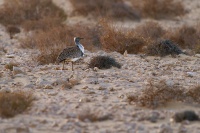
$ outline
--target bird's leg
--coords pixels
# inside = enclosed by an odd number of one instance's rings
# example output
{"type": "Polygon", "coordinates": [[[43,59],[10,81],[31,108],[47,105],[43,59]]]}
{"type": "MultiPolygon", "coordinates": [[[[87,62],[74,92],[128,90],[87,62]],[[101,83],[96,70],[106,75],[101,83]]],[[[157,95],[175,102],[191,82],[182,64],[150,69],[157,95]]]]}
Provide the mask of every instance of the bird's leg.
{"type": "Polygon", "coordinates": [[[73,61],[71,62],[72,64],[72,71],[74,71],[73,66],[73,61]]]}
{"type": "Polygon", "coordinates": [[[64,65],[65,61],[63,61],[62,71],[63,69],[64,71],[64,65]]]}

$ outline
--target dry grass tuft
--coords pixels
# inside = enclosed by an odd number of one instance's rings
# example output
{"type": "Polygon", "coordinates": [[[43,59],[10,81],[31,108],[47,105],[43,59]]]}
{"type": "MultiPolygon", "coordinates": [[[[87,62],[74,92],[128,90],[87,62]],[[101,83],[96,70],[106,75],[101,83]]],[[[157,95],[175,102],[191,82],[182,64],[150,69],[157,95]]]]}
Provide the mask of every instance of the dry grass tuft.
{"type": "Polygon", "coordinates": [[[84,38],[81,43],[82,43],[85,48],[85,49],[93,51],[94,50],[99,46],[98,41],[97,39],[96,41],[96,37],[98,33],[94,32],[94,28],[77,24],[75,25],[69,25],[63,26],[65,25],[55,27],[50,29],[46,31],[38,31],[34,33],[29,35],[28,37],[23,40],[21,40],[21,47],[24,48],[34,48],[38,49],[40,53],[36,56],[38,57],[33,57],[34,59],[35,60],[41,64],[44,64],[55,63],[58,55],[63,49],[69,46],[74,46],[74,39],[73,41],[74,36],[79,36],[84,38]]]}
{"type": "Polygon", "coordinates": [[[123,31],[123,30],[118,28],[111,23],[108,22],[104,19],[99,22],[101,28],[100,29],[101,33],[100,40],[103,49],[109,52],[114,51],[118,52],[122,54],[127,50],[128,53],[132,54],[136,54],[142,52],[142,48],[148,43],[148,39],[144,38],[140,36],[133,30],[123,31]]]}
{"type": "Polygon", "coordinates": [[[29,107],[32,105],[32,102],[34,98],[33,97],[31,93],[21,92],[5,93],[7,92],[0,92],[0,116],[4,118],[7,118],[14,117],[14,116],[23,112],[29,107]]]}
{"type": "Polygon", "coordinates": [[[200,44],[200,39],[199,32],[197,30],[198,27],[194,26],[187,26],[185,25],[173,31],[168,31],[167,35],[166,36],[178,44],[180,47],[185,48],[193,49],[193,50],[197,48],[200,44]]]}
{"type": "Polygon", "coordinates": [[[101,17],[105,17],[117,19],[121,19],[124,18],[138,20],[139,18],[139,17],[138,13],[134,10],[122,0],[86,0],[70,0],[74,8],[74,10],[73,14],[76,14],[86,16],[91,15],[96,18],[101,17]]]}
{"type": "Polygon", "coordinates": [[[181,16],[185,14],[186,12],[186,11],[181,1],[180,2],[176,2],[173,0],[129,0],[136,9],[139,10],[140,13],[143,17],[147,17],[157,19],[172,19],[178,16],[181,16]]]}
{"type": "Polygon", "coordinates": [[[139,34],[141,36],[145,38],[150,38],[154,40],[159,39],[157,38],[162,38],[163,36],[164,34],[165,36],[166,31],[162,28],[158,22],[152,21],[147,21],[147,22],[143,24],[138,26],[135,28],[135,32],[139,34]]]}
{"type": "Polygon", "coordinates": [[[97,57],[93,57],[90,62],[89,64],[89,68],[93,68],[96,67],[100,69],[108,69],[112,67],[113,66],[114,67],[121,68],[121,64],[118,63],[118,61],[117,63],[115,59],[108,56],[95,56],[97,57]]]}
{"type": "Polygon", "coordinates": [[[38,29],[35,27],[42,27],[43,23],[39,21],[44,21],[45,18],[55,18],[59,19],[59,23],[66,19],[66,15],[65,15],[64,11],[57,7],[52,1],[53,0],[6,0],[0,10],[0,23],[6,26],[9,25],[17,26],[21,26],[27,30],[35,28],[38,29]]]}
{"type": "Polygon", "coordinates": [[[180,87],[173,85],[175,86],[169,86],[165,83],[167,82],[163,80],[157,83],[153,83],[150,81],[148,86],[143,90],[142,90],[141,94],[133,93],[135,94],[128,94],[127,97],[128,102],[130,103],[134,102],[137,105],[146,107],[153,108],[153,109],[158,107],[164,105],[172,100],[174,101],[174,100],[192,104],[199,104],[200,100],[200,86],[195,87],[188,90],[182,89],[180,89],[180,87]]]}
{"type": "Polygon", "coordinates": [[[161,56],[171,55],[173,56],[183,53],[182,51],[176,44],[169,40],[156,40],[158,41],[154,41],[154,43],[147,46],[145,50],[145,52],[147,55],[156,56],[154,55],[161,56]]]}
{"type": "Polygon", "coordinates": [[[54,18],[50,17],[46,17],[44,18],[43,18],[39,20],[28,20],[23,23],[23,29],[24,27],[25,31],[38,30],[46,31],[54,27],[61,26],[62,24],[60,18],[56,17],[54,18]]]}
{"type": "Polygon", "coordinates": [[[11,70],[9,71],[13,71],[13,67],[16,66],[18,66],[18,63],[11,62],[7,64],[6,63],[5,68],[11,70]]]}
{"type": "Polygon", "coordinates": [[[11,40],[15,34],[20,33],[20,28],[19,28],[16,26],[15,26],[10,25],[6,27],[6,30],[9,34],[11,40]]]}
{"type": "Polygon", "coordinates": [[[166,83],[165,81],[160,81],[159,83],[155,83],[149,82],[149,85],[143,90],[142,90],[141,94],[131,94],[127,95],[127,100],[128,98],[129,103],[134,102],[136,105],[143,106],[151,108],[157,108],[159,106],[164,105],[171,100],[180,100],[180,99],[183,95],[183,91],[181,90],[177,87],[173,86],[174,87],[169,87],[166,83]]]}
{"type": "Polygon", "coordinates": [[[102,111],[98,110],[85,109],[85,110],[80,111],[78,115],[78,119],[85,122],[88,121],[92,122],[103,121],[111,119],[111,115],[109,114],[104,114],[102,111]]]}
{"type": "MultiPolygon", "coordinates": [[[[196,48],[194,49],[195,53],[200,54],[200,45],[196,45],[196,48]]],[[[199,40],[197,44],[200,44],[200,40],[199,40]]]]}

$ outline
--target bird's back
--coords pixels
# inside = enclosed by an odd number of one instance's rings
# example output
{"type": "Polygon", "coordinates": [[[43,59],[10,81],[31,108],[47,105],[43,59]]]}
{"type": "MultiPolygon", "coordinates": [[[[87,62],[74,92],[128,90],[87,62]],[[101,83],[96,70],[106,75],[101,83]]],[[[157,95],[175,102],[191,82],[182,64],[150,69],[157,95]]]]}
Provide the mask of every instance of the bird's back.
{"type": "Polygon", "coordinates": [[[78,58],[82,56],[83,56],[83,54],[81,50],[80,50],[78,46],[73,46],[75,47],[70,47],[66,48],[61,52],[57,58],[57,62],[61,62],[68,59],[78,58]]]}

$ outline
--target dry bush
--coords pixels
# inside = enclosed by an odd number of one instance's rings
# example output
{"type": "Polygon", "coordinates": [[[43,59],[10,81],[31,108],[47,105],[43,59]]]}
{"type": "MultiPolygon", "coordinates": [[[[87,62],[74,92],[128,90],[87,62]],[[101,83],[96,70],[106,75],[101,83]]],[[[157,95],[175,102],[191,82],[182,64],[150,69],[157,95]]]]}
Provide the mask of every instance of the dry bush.
{"type": "Polygon", "coordinates": [[[146,50],[145,48],[145,52],[147,55],[156,56],[162,56],[171,55],[173,56],[183,53],[182,51],[176,44],[169,40],[157,40],[155,41],[151,44],[147,45],[146,50]]]}
{"type": "Polygon", "coordinates": [[[56,27],[62,25],[61,20],[60,22],[60,18],[44,17],[46,18],[43,18],[39,20],[28,20],[23,23],[23,27],[26,31],[37,30],[41,30],[46,31],[54,27],[56,27]]]}
{"type": "Polygon", "coordinates": [[[112,67],[113,66],[114,67],[121,68],[121,64],[118,63],[118,61],[117,63],[115,59],[108,56],[95,56],[97,57],[93,57],[90,62],[89,64],[89,68],[93,68],[96,67],[100,69],[108,69],[112,67]]]}
{"type": "Polygon", "coordinates": [[[15,26],[10,25],[6,27],[6,30],[9,34],[11,40],[15,34],[20,33],[20,28],[19,28],[16,26],[15,26]]]}
{"type": "Polygon", "coordinates": [[[159,106],[164,105],[172,100],[174,101],[174,100],[192,104],[199,104],[200,100],[200,86],[197,86],[188,90],[189,89],[180,89],[180,87],[173,85],[175,86],[169,86],[165,83],[167,82],[163,80],[156,83],[152,83],[150,80],[149,84],[140,94],[136,93],[132,94],[133,93],[127,94],[127,99],[129,103],[130,103],[134,102],[136,105],[143,106],[151,108],[156,108],[159,106]]]}
{"type": "Polygon", "coordinates": [[[140,13],[143,17],[148,17],[156,19],[173,19],[175,17],[184,15],[186,12],[186,11],[181,1],[179,2],[174,2],[174,0],[129,0],[132,4],[140,13]]]}
{"type": "Polygon", "coordinates": [[[76,36],[79,36],[85,38],[81,43],[82,43],[85,48],[85,49],[90,50],[92,51],[96,49],[96,47],[100,44],[97,44],[95,39],[97,33],[94,32],[95,29],[87,26],[81,26],[78,24],[74,25],[65,25],[59,26],[52,28],[47,31],[38,31],[34,33],[29,35],[28,37],[23,40],[21,40],[21,47],[24,48],[35,48],[39,50],[40,51],[39,55],[34,59],[41,64],[55,63],[57,57],[62,50],[68,46],[74,46],[74,39],[72,39],[76,36]]]}
{"type": "Polygon", "coordinates": [[[200,40],[199,42],[200,38],[198,30],[197,32],[197,27],[195,26],[187,26],[185,25],[175,30],[171,31],[169,30],[167,34],[165,35],[169,38],[175,42],[181,47],[183,48],[196,49],[196,47],[200,45],[200,40]]]}
{"type": "Polygon", "coordinates": [[[31,93],[21,92],[5,93],[7,92],[0,92],[0,116],[4,118],[7,118],[14,117],[14,116],[23,112],[29,107],[30,107],[34,98],[33,97],[31,93]]]}
{"type": "MultiPolygon", "coordinates": [[[[195,53],[200,54],[200,45],[197,45],[195,49],[195,53]]],[[[200,40],[199,43],[197,44],[200,44],[200,40]]]]}
{"type": "Polygon", "coordinates": [[[154,40],[158,40],[156,39],[164,37],[162,36],[165,35],[166,31],[162,28],[158,22],[152,21],[147,21],[147,22],[143,24],[138,26],[135,28],[135,32],[139,34],[141,36],[145,38],[150,38],[154,40]]]}
{"type": "Polygon", "coordinates": [[[118,28],[111,23],[106,22],[108,21],[102,20],[99,23],[101,27],[100,30],[101,31],[100,40],[103,49],[109,52],[114,51],[118,52],[122,54],[127,50],[127,52],[132,54],[136,54],[140,52],[142,52],[142,48],[148,43],[148,39],[146,38],[144,38],[138,35],[134,30],[122,31],[122,29],[118,28]]]}
{"type": "Polygon", "coordinates": [[[86,0],[70,0],[74,8],[74,12],[73,14],[83,15],[84,16],[91,15],[96,18],[99,17],[107,17],[117,19],[127,18],[128,19],[139,19],[139,16],[135,10],[134,10],[129,6],[122,0],[86,0]]]}
{"type": "Polygon", "coordinates": [[[157,108],[159,106],[164,105],[171,100],[178,100],[182,99],[183,95],[183,90],[182,90],[175,86],[171,87],[168,86],[165,81],[160,81],[159,83],[155,83],[149,82],[149,85],[143,90],[142,90],[141,94],[129,94],[128,93],[127,98],[130,104],[132,102],[136,103],[136,105],[143,106],[151,108],[157,108]]]}
{"type": "Polygon", "coordinates": [[[11,62],[7,64],[5,64],[5,68],[11,70],[9,71],[13,71],[13,67],[16,66],[20,65],[17,63],[11,62]]]}
{"type": "Polygon", "coordinates": [[[191,121],[198,121],[199,120],[199,116],[193,111],[187,110],[188,111],[179,112],[175,113],[172,118],[174,118],[172,119],[176,122],[181,122],[186,120],[191,121]]]}
{"type": "Polygon", "coordinates": [[[21,26],[23,27],[24,23],[25,24],[24,28],[31,29],[30,27],[35,27],[39,26],[40,27],[41,22],[39,21],[44,21],[43,19],[46,17],[51,18],[55,18],[60,19],[60,23],[67,18],[66,17],[64,11],[57,7],[52,1],[53,0],[6,0],[2,6],[2,7],[0,10],[0,23],[1,23],[6,26],[8,25],[21,26]],[[27,28],[27,24],[29,22],[29,28],[28,26],[27,28]],[[33,21],[32,24],[30,21],[33,21]]]}
{"type": "Polygon", "coordinates": [[[86,121],[95,122],[99,121],[103,121],[111,119],[111,115],[109,114],[104,114],[102,111],[98,110],[85,109],[85,110],[80,111],[78,114],[78,119],[85,122],[86,121]]]}

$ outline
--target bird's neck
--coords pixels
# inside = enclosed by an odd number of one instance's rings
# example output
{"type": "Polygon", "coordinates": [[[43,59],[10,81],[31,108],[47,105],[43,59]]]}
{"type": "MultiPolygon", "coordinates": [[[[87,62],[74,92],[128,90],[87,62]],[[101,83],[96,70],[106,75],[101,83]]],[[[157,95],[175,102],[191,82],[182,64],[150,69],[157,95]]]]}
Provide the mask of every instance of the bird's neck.
{"type": "Polygon", "coordinates": [[[77,43],[76,41],[75,43],[82,52],[84,55],[84,49],[83,44],[82,46],[79,42],[77,43]]]}

